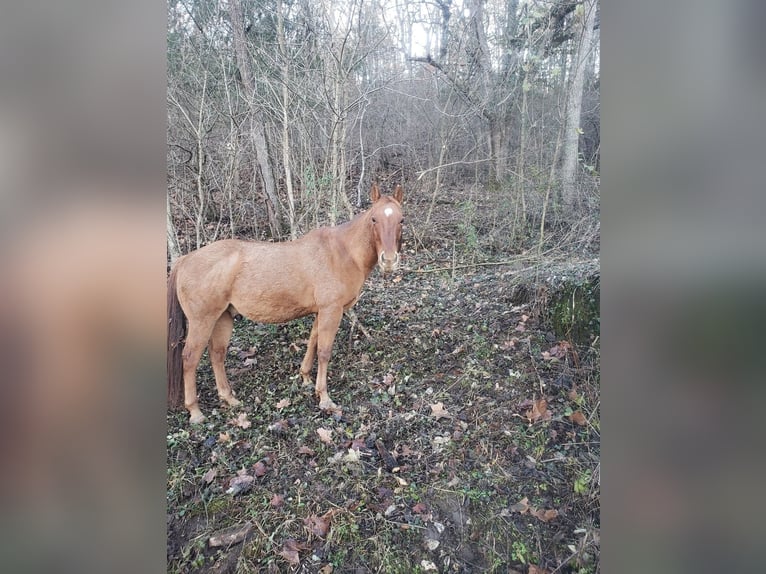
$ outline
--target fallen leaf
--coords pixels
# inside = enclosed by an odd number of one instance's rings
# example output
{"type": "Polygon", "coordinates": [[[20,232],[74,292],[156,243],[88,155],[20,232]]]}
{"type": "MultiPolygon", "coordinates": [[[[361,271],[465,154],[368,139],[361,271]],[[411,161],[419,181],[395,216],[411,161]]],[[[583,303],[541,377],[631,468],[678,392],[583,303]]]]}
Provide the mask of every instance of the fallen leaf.
{"type": "Polygon", "coordinates": [[[309,530],[315,535],[321,538],[323,538],[329,533],[331,520],[334,515],[339,509],[332,509],[320,517],[316,515],[309,516],[308,518],[304,519],[304,523],[309,530]]]}
{"type": "Polygon", "coordinates": [[[240,474],[230,480],[227,494],[236,495],[244,493],[250,490],[254,481],[254,477],[247,474],[240,474]]]}
{"type": "Polygon", "coordinates": [[[423,559],[425,560],[421,560],[420,567],[425,571],[438,571],[438,569],[434,562],[427,560],[423,559]]]}
{"type": "Polygon", "coordinates": [[[355,450],[360,450],[366,447],[366,440],[363,438],[356,438],[351,441],[346,443],[349,448],[355,450]]]}
{"type": "Polygon", "coordinates": [[[218,438],[218,442],[222,444],[230,442],[230,435],[226,432],[221,432],[218,438]]]}
{"type": "Polygon", "coordinates": [[[268,430],[277,434],[281,434],[286,432],[289,427],[289,422],[283,419],[279,420],[268,426],[268,430]]]}
{"type": "Polygon", "coordinates": [[[284,408],[288,407],[292,404],[291,403],[290,399],[286,398],[281,400],[275,405],[276,409],[280,410],[284,408]]]}
{"type": "Polygon", "coordinates": [[[247,358],[247,359],[243,361],[243,365],[246,366],[251,366],[256,364],[257,363],[257,359],[255,358],[247,358]]]}
{"type": "Polygon", "coordinates": [[[205,484],[209,484],[214,480],[217,475],[217,470],[214,468],[210,468],[205,474],[202,478],[202,479],[205,484]]]}
{"type": "Polygon", "coordinates": [[[320,427],[315,431],[319,436],[321,441],[326,444],[331,446],[333,445],[332,436],[332,430],[328,430],[320,427]]]}
{"type": "Polygon", "coordinates": [[[510,510],[524,514],[529,508],[529,502],[527,497],[525,497],[521,500],[510,507],[510,510]]]}
{"type": "Polygon", "coordinates": [[[432,411],[432,416],[437,419],[444,418],[451,418],[450,414],[444,407],[442,402],[429,405],[432,411]]]}
{"type": "Polygon", "coordinates": [[[298,454],[310,456],[315,456],[315,451],[309,447],[307,446],[301,446],[298,450],[298,454]]]}
{"type": "Polygon", "coordinates": [[[334,567],[332,563],[329,563],[319,569],[319,574],[330,574],[334,571],[334,567]]]}
{"type": "Polygon", "coordinates": [[[244,429],[249,428],[252,424],[247,418],[247,413],[240,413],[236,419],[231,419],[228,424],[233,424],[244,429]]]}
{"type": "Polygon", "coordinates": [[[247,521],[244,525],[236,526],[219,531],[210,536],[207,544],[211,547],[230,546],[243,541],[253,528],[253,524],[247,521]]]}
{"type": "Polygon", "coordinates": [[[240,350],[237,354],[238,358],[243,359],[245,359],[254,356],[256,353],[256,347],[252,346],[246,351],[240,350]]]}
{"type": "Polygon", "coordinates": [[[529,566],[528,573],[526,574],[549,574],[549,571],[532,564],[530,564],[529,566]]]}
{"type": "Polygon", "coordinates": [[[401,450],[400,454],[404,457],[409,456],[420,455],[419,451],[412,450],[408,445],[401,445],[400,450],[401,450]]]}
{"type": "Polygon", "coordinates": [[[427,508],[425,504],[423,502],[419,502],[412,507],[412,512],[416,514],[424,514],[427,512],[427,508]]]}
{"type": "Polygon", "coordinates": [[[304,549],[303,545],[299,543],[294,539],[287,539],[283,544],[283,550],[278,554],[294,566],[298,566],[300,563],[299,551],[304,549]]]}
{"type": "Polygon", "coordinates": [[[432,551],[436,549],[440,544],[441,543],[437,540],[433,539],[426,539],[426,546],[429,551],[432,551]]]}
{"type": "Polygon", "coordinates": [[[578,410],[573,413],[569,418],[573,422],[580,426],[587,426],[587,419],[582,412],[578,410]]]}
{"type": "Polygon", "coordinates": [[[519,341],[517,337],[513,337],[501,343],[500,348],[502,350],[510,350],[515,349],[518,342],[519,341]]]}
{"type": "Polygon", "coordinates": [[[271,507],[276,508],[277,508],[281,507],[284,503],[284,497],[280,495],[275,493],[271,499],[270,502],[271,507]]]}
{"type": "Polygon", "coordinates": [[[261,461],[257,461],[253,466],[253,470],[255,477],[262,477],[267,473],[268,469],[266,465],[261,461]]]}
{"type": "Polygon", "coordinates": [[[551,412],[547,408],[547,402],[544,398],[533,402],[532,408],[525,413],[525,417],[532,423],[542,420],[551,420],[551,412]]]}
{"type": "Polygon", "coordinates": [[[558,516],[558,511],[554,509],[542,510],[543,509],[538,509],[533,512],[535,517],[544,522],[547,523],[549,522],[558,516]]]}

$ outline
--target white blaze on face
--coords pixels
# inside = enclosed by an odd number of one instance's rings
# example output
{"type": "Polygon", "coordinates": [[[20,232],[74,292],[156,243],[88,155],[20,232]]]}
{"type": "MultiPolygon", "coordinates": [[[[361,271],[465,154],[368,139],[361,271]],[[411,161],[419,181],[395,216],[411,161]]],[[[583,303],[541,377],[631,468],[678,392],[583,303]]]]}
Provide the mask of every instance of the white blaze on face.
{"type": "Polygon", "coordinates": [[[390,217],[393,213],[394,210],[390,207],[387,207],[384,211],[384,213],[386,217],[390,217]]]}

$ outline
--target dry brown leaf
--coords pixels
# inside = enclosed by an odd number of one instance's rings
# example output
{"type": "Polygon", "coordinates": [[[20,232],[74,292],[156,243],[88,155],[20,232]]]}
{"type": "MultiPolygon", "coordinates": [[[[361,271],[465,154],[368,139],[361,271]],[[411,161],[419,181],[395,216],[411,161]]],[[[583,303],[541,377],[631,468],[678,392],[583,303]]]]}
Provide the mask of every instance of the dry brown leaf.
{"type": "Polygon", "coordinates": [[[500,348],[502,350],[508,350],[515,349],[518,342],[519,341],[517,337],[513,337],[501,343],[500,348]]]}
{"type": "Polygon", "coordinates": [[[550,574],[549,571],[538,566],[531,564],[530,565],[527,574],[550,574]]]}
{"type": "Polygon", "coordinates": [[[286,398],[281,400],[275,405],[276,409],[280,410],[284,408],[288,407],[292,404],[291,403],[290,399],[286,398]]]}
{"type": "Polygon", "coordinates": [[[525,417],[532,423],[542,420],[547,420],[551,419],[551,412],[547,408],[547,402],[544,398],[533,402],[531,409],[525,413],[525,417]]]}
{"type": "Polygon", "coordinates": [[[573,401],[577,401],[579,397],[577,390],[577,386],[575,382],[574,384],[573,382],[571,390],[568,392],[568,396],[569,400],[573,401]]]}
{"type": "Polygon", "coordinates": [[[217,475],[217,470],[214,468],[210,468],[205,474],[202,478],[202,479],[205,484],[209,484],[214,480],[217,475]]]}
{"type": "Polygon", "coordinates": [[[540,520],[546,523],[549,522],[558,516],[558,511],[554,509],[545,510],[537,509],[532,512],[533,515],[540,520]]]}
{"type": "Polygon", "coordinates": [[[252,346],[247,351],[241,350],[237,353],[238,358],[243,359],[245,359],[254,356],[256,353],[256,347],[252,346]]]}
{"type": "Polygon", "coordinates": [[[580,426],[586,426],[588,421],[584,414],[578,410],[573,413],[569,418],[573,422],[580,426]]]}
{"type": "Polygon", "coordinates": [[[429,405],[432,411],[432,416],[437,419],[444,418],[451,418],[451,414],[445,409],[442,402],[429,405]]]}
{"type": "Polygon", "coordinates": [[[271,507],[276,508],[277,508],[281,507],[284,503],[284,497],[281,495],[275,493],[271,499],[270,502],[271,507]]]}
{"type": "Polygon", "coordinates": [[[243,541],[251,531],[253,527],[252,522],[247,522],[244,525],[236,526],[219,531],[210,536],[207,544],[211,547],[230,546],[243,541]]]}
{"type": "Polygon", "coordinates": [[[510,510],[523,514],[528,511],[530,507],[529,502],[527,497],[524,497],[522,500],[515,504],[510,507],[510,510]]]}
{"type": "Polygon", "coordinates": [[[247,413],[240,413],[236,419],[230,419],[229,423],[245,429],[249,428],[252,424],[247,418],[247,413]]]}
{"type": "Polygon", "coordinates": [[[332,563],[328,563],[319,570],[319,574],[330,574],[334,571],[334,567],[332,563]]]}
{"type": "Polygon", "coordinates": [[[287,539],[283,544],[283,550],[278,554],[294,566],[298,566],[300,563],[299,551],[305,548],[294,539],[287,539]]]}
{"type": "Polygon", "coordinates": [[[325,429],[320,427],[316,431],[322,442],[328,445],[333,446],[332,435],[332,430],[325,429]]]}
{"type": "Polygon", "coordinates": [[[249,491],[254,481],[254,477],[247,474],[243,474],[243,471],[239,471],[240,474],[230,480],[229,485],[228,494],[237,495],[249,491]]]}
{"type": "Polygon", "coordinates": [[[230,436],[227,432],[221,432],[220,434],[219,432],[218,442],[222,444],[223,444],[227,443],[231,441],[230,436]]]}
{"type": "Polygon", "coordinates": [[[421,453],[418,451],[416,451],[410,448],[408,445],[404,444],[405,445],[401,445],[400,450],[401,450],[400,455],[404,457],[411,456],[419,455],[421,453]]]}
{"type": "Polygon", "coordinates": [[[243,365],[246,366],[251,366],[256,364],[257,363],[257,359],[255,358],[248,358],[243,361],[243,365]]]}
{"type": "Polygon", "coordinates": [[[298,454],[310,456],[314,456],[315,455],[315,451],[309,447],[307,446],[301,446],[298,450],[298,454]]]}
{"type": "Polygon", "coordinates": [[[256,477],[262,477],[267,473],[268,469],[266,465],[265,465],[263,461],[257,461],[253,466],[253,472],[256,477]]]}
{"type": "Polygon", "coordinates": [[[323,538],[328,534],[330,526],[330,521],[321,516],[313,515],[303,520],[308,530],[318,537],[323,538]]]}
{"type": "Polygon", "coordinates": [[[289,424],[287,420],[281,419],[268,426],[268,430],[277,434],[281,434],[286,432],[289,428],[289,424]]]}

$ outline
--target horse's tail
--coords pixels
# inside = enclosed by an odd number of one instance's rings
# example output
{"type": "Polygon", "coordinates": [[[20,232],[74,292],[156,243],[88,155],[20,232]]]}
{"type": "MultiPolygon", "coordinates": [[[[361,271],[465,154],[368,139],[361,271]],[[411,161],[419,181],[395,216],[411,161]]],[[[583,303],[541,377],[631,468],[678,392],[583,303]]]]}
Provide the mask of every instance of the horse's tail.
{"type": "Polygon", "coordinates": [[[167,328],[167,368],[168,390],[168,404],[173,407],[180,405],[182,396],[183,378],[182,351],[184,338],[186,334],[186,318],[177,296],[176,279],[178,266],[176,264],[168,277],[167,302],[168,323],[167,328]]]}

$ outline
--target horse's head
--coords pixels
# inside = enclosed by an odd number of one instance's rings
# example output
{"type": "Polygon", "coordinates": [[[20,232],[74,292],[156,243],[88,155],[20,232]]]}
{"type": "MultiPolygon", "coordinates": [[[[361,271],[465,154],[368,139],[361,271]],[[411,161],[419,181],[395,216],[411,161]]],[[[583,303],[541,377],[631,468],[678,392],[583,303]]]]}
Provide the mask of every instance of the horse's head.
{"type": "Polygon", "coordinates": [[[382,272],[389,273],[396,270],[399,265],[403,222],[403,216],[401,204],[403,196],[402,186],[397,185],[392,196],[381,196],[377,184],[373,184],[371,195],[372,204],[369,220],[372,227],[374,243],[377,254],[378,264],[382,272]]]}

